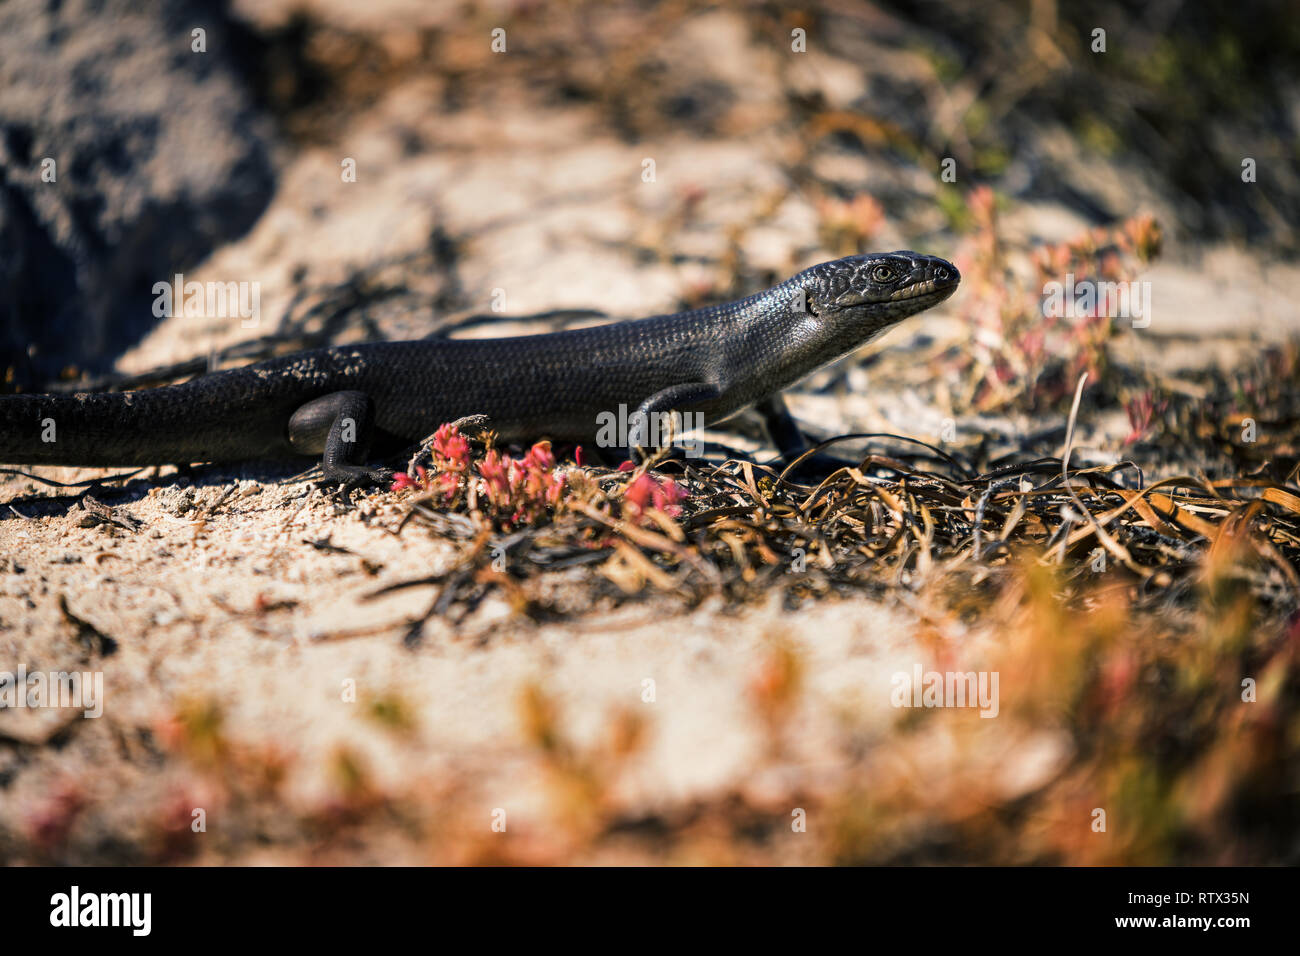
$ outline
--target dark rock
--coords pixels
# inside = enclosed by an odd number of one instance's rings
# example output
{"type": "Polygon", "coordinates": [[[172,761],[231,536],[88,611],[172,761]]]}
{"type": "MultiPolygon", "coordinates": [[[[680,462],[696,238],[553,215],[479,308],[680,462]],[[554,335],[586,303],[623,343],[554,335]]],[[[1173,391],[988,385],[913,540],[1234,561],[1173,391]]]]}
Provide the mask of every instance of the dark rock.
{"type": "Polygon", "coordinates": [[[264,209],[273,191],[272,124],[258,113],[238,71],[240,34],[227,20],[226,4],[175,0],[66,0],[10,0],[0,4],[0,379],[9,371],[16,385],[31,387],[69,365],[101,371],[154,324],[152,285],[199,263],[216,246],[247,231],[264,209]],[[206,52],[192,52],[192,29],[206,30],[206,52]],[[42,162],[55,160],[56,182],[42,181],[42,162]]]}

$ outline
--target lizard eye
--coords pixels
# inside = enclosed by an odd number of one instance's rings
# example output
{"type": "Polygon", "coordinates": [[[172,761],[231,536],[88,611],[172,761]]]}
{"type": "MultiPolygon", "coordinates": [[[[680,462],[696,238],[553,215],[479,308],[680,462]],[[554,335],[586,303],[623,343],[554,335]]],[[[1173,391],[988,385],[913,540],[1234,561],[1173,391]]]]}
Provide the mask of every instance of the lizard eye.
{"type": "Polygon", "coordinates": [[[895,278],[896,273],[894,269],[887,265],[882,264],[874,267],[871,272],[871,276],[873,281],[880,283],[888,282],[895,278]]]}

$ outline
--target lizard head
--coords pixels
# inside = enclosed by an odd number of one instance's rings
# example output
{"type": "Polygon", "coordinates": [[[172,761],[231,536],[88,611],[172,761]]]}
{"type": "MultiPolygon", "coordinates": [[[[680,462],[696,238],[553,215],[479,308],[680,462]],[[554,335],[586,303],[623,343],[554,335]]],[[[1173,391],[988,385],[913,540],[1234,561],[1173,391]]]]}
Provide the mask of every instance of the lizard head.
{"type": "Polygon", "coordinates": [[[947,260],[908,251],[853,256],[822,263],[800,273],[795,280],[804,292],[807,309],[813,316],[837,319],[866,319],[881,330],[946,299],[955,291],[960,281],[959,271],[947,260]]]}

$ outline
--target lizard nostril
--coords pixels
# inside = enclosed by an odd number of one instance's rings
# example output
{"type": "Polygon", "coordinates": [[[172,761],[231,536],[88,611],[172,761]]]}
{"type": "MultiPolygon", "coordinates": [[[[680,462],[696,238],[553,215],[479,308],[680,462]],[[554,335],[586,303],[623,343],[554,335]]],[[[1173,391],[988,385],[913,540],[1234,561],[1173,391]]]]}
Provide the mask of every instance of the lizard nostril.
{"type": "Polygon", "coordinates": [[[943,266],[939,266],[935,268],[934,274],[936,279],[943,280],[948,279],[949,275],[948,270],[943,266]]]}

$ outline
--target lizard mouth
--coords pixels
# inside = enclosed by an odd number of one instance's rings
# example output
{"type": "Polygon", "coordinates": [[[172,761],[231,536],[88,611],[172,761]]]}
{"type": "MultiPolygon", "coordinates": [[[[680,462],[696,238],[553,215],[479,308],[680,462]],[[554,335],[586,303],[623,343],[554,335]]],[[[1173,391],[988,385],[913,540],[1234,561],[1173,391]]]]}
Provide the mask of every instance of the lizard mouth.
{"type": "Polygon", "coordinates": [[[941,260],[932,260],[914,270],[911,281],[895,290],[888,297],[889,301],[909,301],[923,298],[935,302],[941,301],[951,295],[960,283],[960,275],[957,269],[948,262],[941,260]]]}
{"type": "Polygon", "coordinates": [[[958,285],[954,281],[944,282],[933,279],[929,279],[900,288],[890,294],[889,301],[908,300],[939,293],[945,297],[953,292],[958,285]]]}

